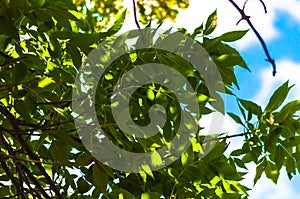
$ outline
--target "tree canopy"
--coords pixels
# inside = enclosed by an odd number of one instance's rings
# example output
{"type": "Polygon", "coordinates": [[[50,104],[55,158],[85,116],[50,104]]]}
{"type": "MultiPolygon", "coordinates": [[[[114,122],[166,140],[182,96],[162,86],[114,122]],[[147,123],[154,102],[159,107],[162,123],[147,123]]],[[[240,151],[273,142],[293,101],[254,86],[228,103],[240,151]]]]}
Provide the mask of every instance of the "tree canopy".
{"type": "MultiPolygon", "coordinates": [[[[164,30],[156,41],[148,40],[161,29],[155,23],[153,29],[137,30],[122,36],[118,35],[128,12],[119,0],[90,1],[88,6],[86,1],[76,0],[0,0],[0,163],[0,198],[139,198],[143,199],[176,198],[247,198],[249,189],[241,183],[247,170],[247,162],[257,164],[254,185],[263,173],[276,184],[281,170],[290,178],[300,172],[300,122],[296,112],[300,110],[300,101],[293,101],[283,104],[293,86],[287,81],[274,91],[265,108],[247,99],[242,99],[235,95],[233,87],[239,88],[235,72],[237,66],[249,70],[248,66],[238,51],[229,44],[242,38],[249,30],[234,31],[215,37],[210,36],[217,25],[217,10],[213,13],[190,34],[183,28],[176,31],[164,30]],[[162,84],[149,83],[142,85],[135,89],[131,96],[124,97],[128,102],[128,112],[135,125],[143,127],[156,120],[151,115],[151,111],[155,104],[161,105],[165,110],[166,121],[152,137],[145,138],[128,134],[121,129],[111,107],[118,107],[114,97],[114,90],[122,76],[138,66],[148,64],[155,66],[167,65],[177,71],[188,83],[178,84],[178,89],[185,88],[189,84],[194,91],[196,106],[187,106],[179,101],[177,91],[162,84]],[[191,144],[183,150],[178,147],[178,157],[165,167],[151,171],[151,165],[143,164],[137,172],[123,171],[112,167],[104,161],[100,161],[93,153],[98,152],[102,158],[107,155],[96,149],[91,151],[91,146],[86,145],[75,121],[86,109],[80,107],[91,107],[90,88],[95,88],[95,101],[92,107],[106,137],[116,146],[128,151],[139,153],[153,152],[153,164],[166,161],[157,151],[165,146],[169,146],[172,139],[176,138],[180,125],[182,115],[189,118],[184,128],[191,144]],[[201,134],[202,126],[195,125],[199,119],[217,111],[225,114],[223,98],[224,94],[234,96],[240,111],[236,113],[227,113],[237,124],[243,126],[243,132],[236,135],[228,135],[223,132],[214,132],[215,135],[205,136],[201,134]],[[206,52],[201,54],[206,62],[201,63],[204,68],[198,72],[190,62],[199,58],[188,50],[201,51],[202,47],[206,52]],[[231,138],[239,136],[244,140],[242,147],[233,151],[229,155],[225,153],[231,138]],[[105,63],[109,63],[96,85],[87,84],[98,75],[91,69],[89,64],[99,68],[105,63]],[[179,39],[183,35],[191,44],[185,51],[184,58],[175,53],[186,46],[179,39]],[[215,81],[213,91],[205,74],[218,80],[214,75],[219,74],[222,81],[215,81]],[[140,36],[131,50],[124,40],[140,36]],[[111,63],[107,61],[115,52],[131,51],[121,55],[111,63]],[[98,52],[101,56],[96,64],[89,61],[94,52],[98,52]],[[172,44],[173,52],[161,47],[167,44],[172,44]],[[199,114],[194,114],[193,108],[200,109],[199,114]],[[85,94],[82,100],[78,92],[85,94]],[[82,84],[76,85],[76,80],[82,84]]],[[[160,0],[154,1],[140,0],[135,7],[140,13],[140,21],[146,25],[152,20],[160,24],[166,17],[175,21],[178,8],[188,8],[189,0],[165,1],[160,0]]],[[[90,139],[97,139],[94,128],[84,116],[80,122],[86,122],[85,130],[91,133],[90,139]]],[[[166,84],[170,81],[163,73],[170,73],[162,67],[153,74],[149,72],[149,76],[160,75],[166,84]]],[[[240,10],[243,20],[249,20],[242,9],[240,10]]],[[[89,140],[88,143],[99,142],[99,140],[89,140]]],[[[124,112],[118,108],[121,117],[124,112]]],[[[117,157],[104,157],[108,160],[117,157]]],[[[124,165],[129,164],[124,158],[124,165]]]]}

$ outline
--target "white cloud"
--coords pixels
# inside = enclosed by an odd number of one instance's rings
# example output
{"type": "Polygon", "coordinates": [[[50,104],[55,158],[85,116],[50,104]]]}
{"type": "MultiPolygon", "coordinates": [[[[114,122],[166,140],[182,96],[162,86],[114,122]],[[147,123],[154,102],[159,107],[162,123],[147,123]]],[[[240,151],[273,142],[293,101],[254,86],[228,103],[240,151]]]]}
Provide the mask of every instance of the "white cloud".
{"type": "MultiPolygon", "coordinates": [[[[184,27],[191,31],[196,27],[198,27],[203,21],[204,23],[206,19],[217,7],[218,17],[218,25],[213,35],[217,36],[229,31],[238,30],[242,30],[249,29],[248,25],[245,21],[241,21],[237,26],[236,24],[241,17],[239,12],[227,1],[213,0],[206,4],[202,1],[196,0],[191,0],[191,5],[187,10],[180,12],[180,13],[176,22],[176,27],[184,27]]],[[[246,7],[246,14],[250,15],[252,21],[256,28],[260,31],[262,36],[267,40],[276,37],[277,33],[273,25],[275,17],[274,10],[271,8],[267,15],[264,14],[264,10],[259,1],[249,1],[246,7]]],[[[249,46],[256,39],[253,32],[249,32],[243,40],[236,43],[241,48],[249,46]]],[[[244,1],[239,1],[236,2],[242,7],[244,1]]]]}
{"type": "Polygon", "coordinates": [[[300,84],[299,80],[300,68],[300,63],[296,63],[289,60],[279,60],[277,63],[277,73],[275,77],[271,76],[270,73],[270,69],[268,68],[263,68],[259,74],[261,74],[260,80],[261,78],[261,87],[259,91],[257,93],[253,100],[259,104],[266,104],[267,103],[269,98],[277,87],[288,80],[289,80],[290,85],[291,85],[295,84],[296,85],[292,88],[288,97],[288,100],[293,100],[300,99],[300,84]]]}
{"type": "MultiPolygon", "coordinates": [[[[280,175],[278,180],[277,185],[275,184],[270,180],[266,178],[264,174],[262,176],[257,183],[249,193],[250,197],[248,198],[253,199],[281,199],[283,198],[288,199],[292,199],[299,198],[299,193],[300,192],[293,188],[293,182],[288,179],[284,170],[281,170],[281,175],[280,175]]],[[[243,181],[243,183],[247,186],[251,188],[253,185],[253,178],[254,180],[256,166],[253,164],[248,164],[247,167],[248,167],[250,172],[244,177],[247,177],[243,181]]]]}
{"type": "MultiPolygon", "coordinates": [[[[210,1],[190,0],[190,6],[185,10],[180,11],[175,24],[166,20],[162,27],[167,29],[171,27],[183,27],[192,32],[196,27],[200,26],[216,8],[218,12],[218,25],[213,35],[217,36],[229,31],[249,29],[248,25],[245,21],[241,21],[237,26],[236,24],[241,17],[239,13],[228,0],[212,0],[210,1]]],[[[287,13],[300,24],[300,17],[299,13],[300,7],[300,1],[296,0],[279,0],[265,1],[267,8],[267,14],[264,13],[264,9],[259,0],[249,0],[246,6],[245,13],[250,16],[253,24],[267,43],[268,42],[280,36],[280,30],[275,27],[276,13],[279,11],[287,13]]],[[[134,20],[132,0],[123,0],[123,4],[130,12],[127,17],[124,25],[121,32],[128,30],[137,28],[134,20]]],[[[259,46],[259,43],[253,32],[251,30],[243,39],[236,42],[236,45],[240,50],[255,44],[259,46]]],[[[240,7],[243,7],[245,0],[235,0],[240,7]]]]}
{"type": "MultiPolygon", "coordinates": [[[[196,0],[190,0],[190,8],[180,12],[177,19],[176,24],[167,23],[166,26],[184,27],[191,31],[193,31],[196,27],[200,26],[203,21],[204,23],[206,19],[217,7],[218,17],[218,25],[213,35],[217,36],[229,31],[249,29],[248,25],[245,21],[241,21],[237,26],[236,24],[241,17],[239,12],[232,6],[228,0],[212,0],[207,2],[196,0]]],[[[300,17],[299,13],[300,7],[300,1],[294,0],[274,0],[271,2],[265,1],[267,8],[267,14],[264,13],[264,9],[259,0],[252,1],[248,0],[245,11],[247,15],[249,15],[252,22],[255,27],[264,39],[267,42],[280,36],[280,31],[275,26],[276,12],[281,11],[287,13],[300,23],[300,17]]],[[[236,44],[239,49],[243,49],[253,44],[260,45],[256,37],[252,31],[250,31],[243,39],[236,42],[236,44]]],[[[245,0],[236,0],[237,4],[242,8],[245,0]]]]}

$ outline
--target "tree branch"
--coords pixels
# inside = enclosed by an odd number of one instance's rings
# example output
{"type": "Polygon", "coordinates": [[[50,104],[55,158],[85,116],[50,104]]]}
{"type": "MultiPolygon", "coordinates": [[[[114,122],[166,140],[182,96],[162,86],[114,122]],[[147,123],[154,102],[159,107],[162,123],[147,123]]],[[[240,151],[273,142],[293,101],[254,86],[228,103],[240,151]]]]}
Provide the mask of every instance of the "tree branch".
{"type": "Polygon", "coordinates": [[[136,4],[135,0],[132,0],[134,13],[134,17],[135,23],[139,30],[140,28],[141,30],[141,28],[138,21],[137,17],[137,13],[136,4]]]}
{"type": "MultiPolygon", "coordinates": [[[[276,67],[275,60],[272,58],[271,57],[269,51],[265,42],[261,36],[252,23],[249,16],[246,15],[244,9],[242,9],[236,4],[234,0],[229,0],[230,3],[238,10],[241,15],[241,19],[237,22],[239,23],[241,20],[245,20],[253,31],[261,44],[265,53],[267,57],[266,61],[267,61],[272,64],[273,70],[273,76],[275,76],[277,71],[276,72],[276,67]]],[[[266,12],[266,8],[264,2],[261,0],[259,1],[262,2],[262,3],[265,9],[265,13],[266,12]]]]}
{"type": "Polygon", "coordinates": [[[203,144],[215,141],[227,139],[236,137],[240,137],[242,136],[255,134],[260,132],[260,130],[256,130],[254,131],[250,131],[242,133],[231,135],[223,136],[210,139],[206,140],[203,142],[201,143],[203,144]]]}
{"type": "Polygon", "coordinates": [[[0,67],[1,67],[12,64],[16,63],[26,58],[22,57],[18,57],[20,58],[15,58],[5,63],[1,64],[0,63],[0,67]]]}
{"type": "MultiPolygon", "coordinates": [[[[16,118],[6,109],[6,107],[0,104],[0,113],[4,113],[3,114],[11,124],[13,127],[13,131],[14,131],[13,135],[18,141],[31,159],[35,160],[39,160],[38,156],[34,153],[32,152],[30,148],[26,142],[20,134],[17,134],[18,131],[20,131],[18,122],[16,118]]],[[[45,178],[47,182],[55,193],[58,198],[63,198],[54,182],[52,180],[41,163],[36,163],[36,165],[37,167],[45,178]]]]}
{"type": "Polygon", "coordinates": [[[6,174],[12,182],[14,186],[15,186],[17,191],[17,195],[24,199],[26,199],[25,195],[23,191],[22,187],[17,180],[10,171],[10,170],[6,164],[5,157],[4,158],[4,153],[2,152],[0,152],[0,161],[2,168],[5,172],[6,174]]]}
{"type": "Polygon", "coordinates": [[[267,8],[263,0],[260,0],[260,1],[263,6],[265,14],[266,12],[267,14],[267,8]]]}
{"type": "MultiPolygon", "coordinates": [[[[55,162],[47,162],[38,160],[26,159],[10,155],[6,155],[6,154],[2,156],[6,159],[10,159],[8,158],[15,160],[13,161],[23,162],[36,163],[45,164],[57,166],[69,166],[69,167],[73,166],[77,166],[76,162],[59,163],[55,162]]],[[[95,161],[97,160],[92,160],[95,161]]]]}
{"type": "Polygon", "coordinates": [[[24,172],[25,170],[25,172],[30,180],[31,180],[36,187],[41,193],[45,198],[50,199],[52,198],[45,192],[45,191],[40,184],[32,174],[28,168],[22,164],[21,163],[21,167],[24,172]]]}

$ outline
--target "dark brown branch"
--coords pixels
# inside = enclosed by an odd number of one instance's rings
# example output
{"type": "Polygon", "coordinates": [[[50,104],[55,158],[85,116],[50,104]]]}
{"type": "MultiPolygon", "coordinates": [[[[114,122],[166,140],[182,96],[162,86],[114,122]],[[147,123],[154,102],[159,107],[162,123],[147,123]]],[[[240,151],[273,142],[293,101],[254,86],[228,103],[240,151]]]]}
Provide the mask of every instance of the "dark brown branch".
{"type": "Polygon", "coordinates": [[[141,30],[141,28],[138,21],[137,17],[137,13],[136,4],[135,0],[132,0],[134,13],[134,17],[135,23],[139,30],[140,28],[141,30]]]}
{"type": "MultiPolygon", "coordinates": [[[[246,15],[244,9],[242,9],[236,4],[234,0],[229,0],[230,3],[238,10],[241,15],[241,19],[238,21],[245,20],[253,31],[260,42],[267,57],[266,61],[270,62],[273,68],[273,76],[277,75],[276,74],[276,67],[275,60],[272,58],[271,57],[268,49],[265,42],[261,36],[252,23],[249,16],[246,15]]],[[[265,6],[264,2],[263,5],[265,6]]]]}
{"type": "Polygon", "coordinates": [[[260,0],[260,1],[263,6],[265,14],[266,12],[267,14],[267,8],[263,0],[260,0]]]}
{"type": "Polygon", "coordinates": [[[35,198],[41,199],[40,194],[37,190],[32,187],[32,183],[30,183],[28,178],[26,176],[22,168],[21,169],[21,165],[18,161],[16,164],[16,167],[18,172],[20,183],[21,184],[23,184],[23,182],[28,185],[29,190],[23,189],[23,190],[27,192],[35,198]]]}
{"type": "MultiPolygon", "coordinates": [[[[57,129],[60,125],[66,124],[74,122],[73,120],[67,120],[69,121],[65,121],[52,124],[48,125],[36,125],[32,124],[31,123],[32,127],[27,129],[23,129],[13,130],[4,128],[0,126],[0,131],[7,132],[11,134],[22,134],[26,133],[27,136],[29,132],[31,132],[41,130],[47,131],[48,130],[53,130],[57,129]]],[[[27,126],[29,125],[25,125],[19,124],[22,126],[27,126]]],[[[31,133],[30,135],[32,135],[31,133]]]]}
{"type": "Polygon", "coordinates": [[[7,88],[8,86],[8,88],[20,85],[29,84],[30,84],[38,80],[40,80],[40,78],[35,78],[31,80],[26,82],[21,82],[12,84],[0,85],[0,88],[4,88],[3,87],[7,88]]]}
{"type": "Polygon", "coordinates": [[[248,132],[250,131],[246,132],[237,134],[224,136],[214,138],[206,140],[203,142],[201,143],[203,144],[215,141],[227,139],[237,137],[241,137],[243,136],[256,134],[261,131],[259,130],[255,130],[257,131],[252,131],[248,132]]]}
{"type": "MultiPolygon", "coordinates": [[[[5,149],[10,153],[8,154],[13,154],[14,152],[12,148],[7,141],[4,135],[0,134],[0,140],[5,147],[5,149]]],[[[0,130],[3,130],[1,128],[3,127],[0,127],[0,130]]]]}
{"type": "MultiPolygon", "coordinates": [[[[26,159],[10,155],[3,155],[5,159],[11,159],[15,161],[22,162],[38,163],[51,165],[58,166],[69,166],[69,167],[73,166],[77,166],[77,163],[75,162],[60,163],[54,162],[47,162],[38,160],[26,159]]],[[[95,161],[97,160],[92,160],[95,161]]]]}
{"type": "Polygon", "coordinates": [[[9,61],[5,63],[1,64],[0,63],[0,67],[1,67],[12,64],[16,63],[23,60],[24,59],[26,58],[23,57],[18,57],[20,58],[16,58],[9,61]]]}
{"type": "MultiPolygon", "coordinates": [[[[36,163],[36,165],[41,173],[45,178],[45,179],[49,185],[56,195],[57,198],[61,199],[63,198],[60,193],[57,187],[41,163],[36,163]]],[[[17,138],[20,143],[31,159],[35,160],[39,160],[39,157],[31,151],[30,147],[28,145],[25,141],[22,136],[18,135],[17,134],[17,138]]]]}
{"type": "Polygon", "coordinates": [[[23,191],[22,187],[17,180],[10,171],[7,165],[6,166],[5,156],[4,158],[4,153],[2,152],[0,152],[0,161],[2,168],[5,172],[6,174],[12,182],[15,187],[16,187],[17,193],[18,196],[24,199],[26,199],[25,195],[23,191]]]}
{"type": "Polygon", "coordinates": [[[17,122],[15,118],[6,108],[6,107],[0,104],[0,113],[1,113],[5,116],[12,126],[15,131],[18,131],[19,129],[17,122]]]}
{"type": "Polygon", "coordinates": [[[5,53],[1,51],[0,52],[0,56],[1,56],[7,59],[14,59],[5,53]]]}
{"type": "MultiPolygon", "coordinates": [[[[13,126],[13,130],[16,132],[13,134],[27,153],[31,159],[35,160],[39,160],[38,156],[32,152],[30,148],[22,136],[16,133],[17,132],[20,130],[18,124],[18,122],[14,116],[7,110],[5,106],[2,106],[0,103],[0,112],[3,113],[3,114],[11,124],[13,126]]],[[[62,198],[62,197],[57,187],[52,180],[49,175],[44,168],[41,163],[36,163],[36,167],[37,166],[39,170],[45,178],[47,182],[55,193],[58,198],[62,198]]]]}
{"type": "Polygon", "coordinates": [[[41,193],[45,198],[50,199],[52,198],[45,192],[45,191],[40,184],[32,174],[27,167],[22,164],[21,166],[22,170],[26,173],[28,177],[33,183],[36,187],[41,193]]]}
{"type": "MultiPolygon", "coordinates": [[[[73,100],[66,100],[64,101],[60,101],[44,102],[39,102],[25,103],[18,106],[29,105],[56,105],[65,104],[69,105],[72,101],[73,100]]],[[[11,107],[17,106],[19,105],[15,105],[11,107]]]]}

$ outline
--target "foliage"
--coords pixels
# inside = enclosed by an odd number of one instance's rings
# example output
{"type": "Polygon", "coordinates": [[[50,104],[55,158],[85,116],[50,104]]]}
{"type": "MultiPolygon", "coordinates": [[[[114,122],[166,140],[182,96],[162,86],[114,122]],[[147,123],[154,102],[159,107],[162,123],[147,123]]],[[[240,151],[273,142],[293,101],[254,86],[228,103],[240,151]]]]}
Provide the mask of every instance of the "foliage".
{"type": "MultiPolygon", "coordinates": [[[[175,20],[178,13],[178,10],[187,8],[189,5],[189,0],[171,0],[167,1],[161,0],[154,1],[148,0],[138,0],[140,1],[132,0],[128,1],[128,2],[132,1],[136,6],[139,10],[140,16],[140,20],[143,24],[147,24],[154,20],[159,23],[166,19],[175,20]]],[[[124,9],[124,0],[107,0],[103,1],[91,0],[88,6],[89,8],[87,17],[96,22],[100,27],[107,26],[111,21],[111,16],[116,16],[120,12],[118,11],[124,9]]],[[[74,4],[77,6],[77,10],[85,12],[87,6],[86,1],[82,0],[74,0],[74,4]]]]}
{"type": "MultiPolygon", "coordinates": [[[[282,167],[286,169],[287,175],[291,178],[300,171],[300,128],[299,117],[295,114],[300,108],[300,101],[293,101],[284,105],[283,103],[291,88],[287,82],[278,88],[271,97],[265,109],[251,101],[236,98],[241,113],[228,113],[235,122],[243,126],[244,132],[236,136],[244,136],[243,146],[228,155],[224,155],[231,137],[227,136],[216,138],[217,143],[207,156],[200,158],[203,139],[199,134],[192,141],[192,145],[179,159],[166,168],[156,171],[145,170],[139,173],[127,173],[114,170],[97,161],[82,144],[76,131],[72,114],[72,90],[78,70],[86,56],[102,41],[111,39],[121,28],[126,16],[126,11],[119,13],[115,22],[109,27],[101,27],[92,13],[98,12],[105,17],[102,22],[106,23],[110,13],[117,14],[116,1],[97,1],[93,11],[84,10],[84,1],[31,0],[13,0],[7,1],[1,0],[0,15],[0,144],[0,198],[10,197],[21,198],[145,198],[247,198],[248,188],[241,184],[244,174],[242,169],[246,169],[246,163],[253,162],[257,167],[254,183],[264,174],[276,183],[282,167]]],[[[129,150],[143,151],[152,150],[150,146],[159,146],[175,134],[177,118],[180,107],[168,89],[146,84],[146,88],[137,90],[132,97],[133,105],[141,112],[132,112],[132,117],[137,118],[141,125],[149,123],[147,112],[152,104],[161,103],[170,112],[168,120],[175,122],[175,127],[165,127],[164,133],[148,141],[135,140],[119,131],[109,112],[105,112],[105,107],[109,105],[112,87],[123,71],[123,67],[129,63],[131,67],[152,60],[158,63],[176,64],[183,62],[179,58],[167,53],[146,49],[138,52],[134,62],[129,55],[120,58],[107,72],[106,78],[99,87],[98,97],[99,121],[108,121],[109,125],[105,129],[106,133],[111,136],[113,142],[129,150]]],[[[209,34],[215,30],[217,11],[208,17],[207,21],[192,33],[188,33],[183,29],[179,30],[199,42],[207,51],[218,67],[228,95],[233,95],[232,88],[238,84],[234,71],[236,66],[248,69],[247,65],[237,50],[228,44],[242,38],[248,31],[237,31],[226,33],[213,39],[209,34]]],[[[211,112],[212,101],[221,99],[212,99],[199,74],[190,75],[192,70],[189,65],[185,64],[182,72],[194,87],[199,97],[199,105],[203,111],[200,117],[211,112]]],[[[159,20],[167,16],[174,17],[172,4],[187,7],[188,1],[157,1],[158,6],[151,9],[151,13],[143,15],[145,22],[150,20],[146,17],[155,14],[159,20]],[[163,8],[167,14],[158,15],[163,8]]],[[[143,6],[148,1],[140,1],[143,6]]]]}

